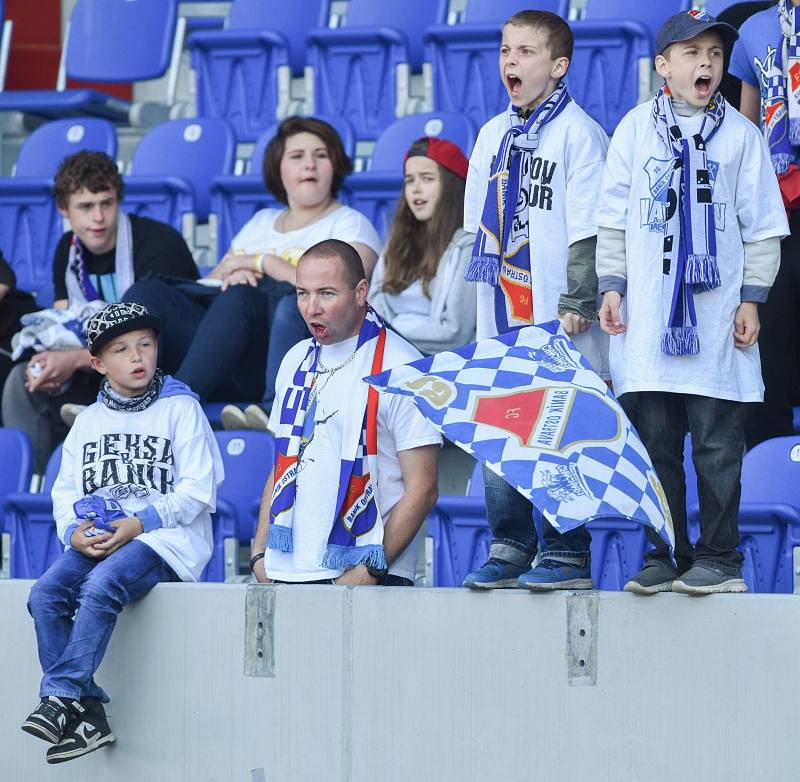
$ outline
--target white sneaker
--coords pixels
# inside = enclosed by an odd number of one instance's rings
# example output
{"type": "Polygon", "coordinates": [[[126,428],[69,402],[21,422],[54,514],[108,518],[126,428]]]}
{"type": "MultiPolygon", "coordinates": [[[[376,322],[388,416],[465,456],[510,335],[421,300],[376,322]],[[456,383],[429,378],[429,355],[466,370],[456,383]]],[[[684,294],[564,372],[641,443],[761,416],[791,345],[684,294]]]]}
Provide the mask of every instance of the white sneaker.
{"type": "Polygon", "coordinates": [[[248,428],[257,431],[268,431],[269,416],[260,405],[252,404],[245,407],[244,414],[248,428]]]}
{"type": "Polygon", "coordinates": [[[73,425],[75,420],[79,413],[83,411],[88,406],[72,403],[65,403],[60,408],[60,416],[63,422],[69,427],[73,425]]]}
{"type": "Polygon", "coordinates": [[[240,430],[248,428],[248,422],[243,411],[235,405],[230,404],[224,406],[220,414],[221,423],[225,430],[240,430]]]}

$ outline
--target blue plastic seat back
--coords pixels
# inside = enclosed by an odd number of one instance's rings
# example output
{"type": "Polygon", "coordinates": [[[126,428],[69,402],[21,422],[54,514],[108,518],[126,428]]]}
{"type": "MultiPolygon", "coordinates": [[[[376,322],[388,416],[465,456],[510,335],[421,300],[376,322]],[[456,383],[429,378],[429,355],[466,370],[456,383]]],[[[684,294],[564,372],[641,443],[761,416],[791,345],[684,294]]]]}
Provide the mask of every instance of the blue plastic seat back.
{"type": "Polygon", "coordinates": [[[631,19],[642,23],[651,31],[653,44],[660,27],[669,16],[684,11],[690,10],[692,6],[691,0],[660,0],[656,2],[641,2],[641,0],[588,0],[584,16],[586,20],[607,19],[631,19]]]}
{"type": "Polygon", "coordinates": [[[88,81],[123,82],[157,78],[166,72],[170,62],[176,26],[178,0],[77,0],[70,19],[70,30],[66,58],[66,71],[71,78],[88,81]]]}
{"type": "Polygon", "coordinates": [[[402,165],[405,153],[414,141],[423,136],[431,136],[451,141],[460,147],[465,156],[469,157],[476,137],[475,127],[467,117],[457,113],[433,112],[435,113],[411,115],[397,120],[383,130],[376,142],[370,164],[370,170],[397,173],[401,181],[403,177],[402,165]]]}
{"type": "Polygon", "coordinates": [[[230,503],[236,510],[238,517],[238,539],[245,544],[249,544],[255,530],[255,520],[252,515],[252,509],[261,496],[267,478],[273,468],[274,456],[274,438],[267,432],[245,431],[216,431],[215,436],[221,452],[225,470],[225,479],[218,493],[219,497],[230,503]]]}
{"type": "Polygon", "coordinates": [[[800,508],[800,436],[795,435],[764,441],[746,453],[743,461],[742,474],[742,502],[763,502],[782,503],[800,508]]]}
{"type": "Polygon", "coordinates": [[[29,488],[32,472],[32,449],[31,444],[26,434],[18,430],[7,428],[0,428],[0,463],[3,467],[0,471],[0,510],[7,494],[26,492],[29,488]]]}
{"type": "MultiPolygon", "coordinates": [[[[526,7],[517,0],[467,0],[463,21],[465,23],[494,22],[502,23],[511,16],[526,7]]],[[[539,0],[530,6],[536,10],[551,12],[566,18],[569,8],[569,0],[539,0]]]]}
{"type": "Polygon", "coordinates": [[[206,221],[209,211],[211,182],[216,175],[231,173],[235,155],[235,138],[230,125],[224,120],[216,118],[171,120],[153,128],[142,138],[133,154],[128,181],[132,186],[135,178],[140,175],[168,178],[173,177],[190,184],[193,191],[194,210],[199,222],[206,221]]]}
{"type": "Polygon", "coordinates": [[[35,176],[53,178],[63,158],[82,150],[102,151],[115,160],[117,153],[117,139],[114,127],[109,121],[95,118],[55,120],[41,125],[26,139],[20,150],[16,165],[15,176],[35,176]]]}
{"type": "Polygon", "coordinates": [[[644,525],[622,518],[605,518],[588,522],[587,527],[591,535],[591,568],[593,581],[598,589],[617,591],[622,590],[626,582],[641,569],[647,544],[647,539],[644,525]]]}
{"type": "Polygon", "coordinates": [[[345,116],[355,127],[359,138],[375,139],[383,128],[394,120],[398,106],[398,97],[396,72],[399,65],[408,65],[411,70],[421,69],[422,51],[422,33],[425,28],[444,18],[446,4],[441,0],[417,0],[410,9],[408,4],[378,4],[371,0],[350,0],[345,25],[337,29],[317,29],[310,32],[308,38],[308,63],[313,68],[315,111],[319,113],[345,116]]]}
{"type": "Polygon", "coordinates": [[[434,587],[447,587],[461,586],[467,574],[485,562],[492,535],[486,520],[485,502],[482,498],[464,497],[441,497],[428,517],[428,534],[433,540],[434,587]]]}

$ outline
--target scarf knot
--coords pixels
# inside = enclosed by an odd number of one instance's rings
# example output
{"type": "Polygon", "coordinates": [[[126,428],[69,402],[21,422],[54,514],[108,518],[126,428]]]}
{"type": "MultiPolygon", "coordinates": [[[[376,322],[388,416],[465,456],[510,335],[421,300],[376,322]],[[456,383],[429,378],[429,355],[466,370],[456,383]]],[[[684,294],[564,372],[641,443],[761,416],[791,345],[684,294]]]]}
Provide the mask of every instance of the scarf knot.
{"type": "Polygon", "coordinates": [[[480,223],[465,280],[488,283],[495,288],[495,318],[497,330],[501,334],[515,328],[533,323],[533,297],[530,256],[529,206],[528,195],[531,190],[531,161],[538,146],[543,127],[559,115],[571,101],[565,85],[561,82],[554,92],[523,120],[523,115],[511,105],[507,111],[511,126],[504,135],[492,165],[480,223]]]}
{"type": "Polygon", "coordinates": [[[675,208],[667,210],[663,246],[663,273],[671,287],[668,298],[670,303],[666,326],[661,340],[661,351],[667,355],[696,355],[700,351],[694,295],[720,287],[721,281],[716,255],[715,219],[713,201],[713,188],[708,167],[707,146],[724,120],[725,100],[718,91],[705,110],[700,131],[688,138],[684,137],[674,114],[670,93],[666,85],[656,94],[653,105],[653,121],[656,132],[674,158],[666,204],[675,204],[675,208]]]}

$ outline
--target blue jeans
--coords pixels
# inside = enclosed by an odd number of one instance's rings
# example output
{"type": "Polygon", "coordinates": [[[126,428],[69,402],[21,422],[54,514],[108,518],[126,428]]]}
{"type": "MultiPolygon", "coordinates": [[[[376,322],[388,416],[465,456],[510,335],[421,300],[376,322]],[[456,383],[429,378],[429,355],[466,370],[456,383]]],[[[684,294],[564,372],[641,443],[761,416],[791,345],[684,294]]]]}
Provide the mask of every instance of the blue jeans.
{"type": "Polygon", "coordinates": [[[281,361],[288,351],[297,344],[310,336],[307,326],[299,310],[295,293],[293,288],[290,294],[286,295],[276,304],[270,333],[267,353],[265,379],[265,388],[262,405],[266,411],[270,410],[274,402],[276,390],[276,380],[281,361]]]}
{"type": "Polygon", "coordinates": [[[104,559],[98,560],[86,556],[73,549],[67,549],[32,587],[28,602],[28,610],[34,620],[40,664],[44,674],[40,686],[40,697],[55,696],[77,699],[91,697],[107,702],[109,697],[95,682],[93,677],[103,658],[118,615],[124,606],[144,596],[159,582],[179,580],[173,570],[146,544],[133,540],[104,559]]]}
{"type": "MultiPolygon", "coordinates": [[[[675,560],[680,572],[687,570],[695,561],[711,561],[734,575],[741,572],[742,555],[738,551],[738,511],[741,492],[741,468],[745,445],[744,427],[747,407],[744,403],[686,394],[659,392],[639,392],[622,396],[626,411],[635,404],[635,426],[650,456],[665,493],[672,517],[675,534],[675,560]],[[689,541],[687,526],[685,474],[683,463],[686,428],[691,434],[693,461],[697,475],[701,520],[699,541],[693,548],[689,541]]],[[[648,527],[647,533],[653,549],[645,556],[649,559],[668,558],[667,544],[648,527]]]]}
{"type": "Polygon", "coordinates": [[[541,554],[543,558],[553,558],[573,564],[584,565],[589,561],[591,538],[589,532],[582,526],[562,534],[553,528],[534,507],[532,503],[496,474],[485,467],[483,471],[487,509],[487,519],[493,533],[493,539],[489,549],[489,557],[521,567],[528,567],[537,553],[537,541],[541,538],[541,554]]]}

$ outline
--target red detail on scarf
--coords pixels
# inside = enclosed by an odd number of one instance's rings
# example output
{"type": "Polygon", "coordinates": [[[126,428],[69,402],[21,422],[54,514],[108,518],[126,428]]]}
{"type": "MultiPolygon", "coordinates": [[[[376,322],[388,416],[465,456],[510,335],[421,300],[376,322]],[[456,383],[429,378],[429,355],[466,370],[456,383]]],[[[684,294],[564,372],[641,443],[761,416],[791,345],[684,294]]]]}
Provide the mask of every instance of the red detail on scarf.
{"type": "Polygon", "coordinates": [[[289,456],[278,453],[275,466],[274,477],[275,483],[279,480],[289,467],[298,461],[298,456],[289,456]]]}
{"type": "Polygon", "coordinates": [[[518,320],[522,321],[533,324],[533,293],[530,286],[509,280],[501,275],[499,281],[506,298],[510,304],[512,317],[518,320]]]}

